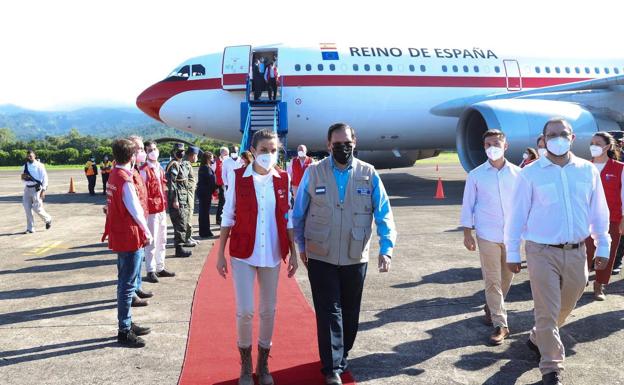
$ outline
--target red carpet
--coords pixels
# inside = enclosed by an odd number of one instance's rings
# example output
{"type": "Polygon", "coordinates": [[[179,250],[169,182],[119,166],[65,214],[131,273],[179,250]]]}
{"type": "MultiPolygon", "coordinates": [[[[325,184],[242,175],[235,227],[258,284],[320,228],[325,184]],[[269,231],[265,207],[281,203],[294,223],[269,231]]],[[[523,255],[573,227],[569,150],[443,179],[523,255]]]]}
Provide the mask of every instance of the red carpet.
{"type": "MultiPolygon", "coordinates": [[[[217,241],[208,256],[195,291],[186,353],[178,385],[237,385],[240,368],[240,360],[236,343],[235,302],[231,271],[226,280],[219,276],[215,268],[218,246],[217,241]]],[[[273,343],[269,365],[276,385],[323,385],[324,381],[318,356],[315,316],[313,310],[306,301],[295,279],[287,277],[286,266],[282,264],[278,291],[277,310],[273,343]]],[[[356,384],[350,375],[345,373],[342,380],[346,384],[356,384]]],[[[254,328],[254,341],[257,342],[257,316],[254,328]]],[[[255,366],[257,349],[254,345],[253,352],[255,366]]]]}

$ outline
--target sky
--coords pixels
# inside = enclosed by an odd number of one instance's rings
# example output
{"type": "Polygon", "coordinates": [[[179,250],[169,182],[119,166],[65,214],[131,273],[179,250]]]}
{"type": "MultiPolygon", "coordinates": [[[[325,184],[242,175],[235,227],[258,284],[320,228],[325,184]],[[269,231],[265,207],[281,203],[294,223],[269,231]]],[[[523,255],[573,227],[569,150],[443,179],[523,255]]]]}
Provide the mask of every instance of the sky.
{"type": "Polygon", "coordinates": [[[624,48],[621,17],[624,7],[621,1],[502,0],[466,1],[435,0],[415,1],[288,0],[252,1],[109,0],[105,1],[29,0],[30,1],[0,1],[0,105],[8,103],[35,109],[57,110],[99,105],[108,106],[133,105],[137,95],[150,85],[163,78],[179,63],[190,57],[222,51],[224,46],[245,44],[260,45],[284,42],[292,44],[316,44],[320,42],[355,43],[362,45],[425,47],[491,48],[530,56],[595,58],[600,57],[624,57],[624,48]]]}

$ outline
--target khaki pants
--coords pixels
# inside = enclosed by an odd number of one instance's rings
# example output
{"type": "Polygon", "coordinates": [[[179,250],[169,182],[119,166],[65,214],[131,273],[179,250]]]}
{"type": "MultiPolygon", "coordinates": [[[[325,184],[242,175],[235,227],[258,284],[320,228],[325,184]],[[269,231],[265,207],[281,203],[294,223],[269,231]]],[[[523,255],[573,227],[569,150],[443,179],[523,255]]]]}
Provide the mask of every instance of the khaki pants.
{"type": "Polygon", "coordinates": [[[280,266],[272,267],[256,267],[248,264],[235,258],[231,258],[232,274],[235,288],[238,343],[238,347],[245,348],[252,345],[252,329],[254,313],[254,282],[257,274],[258,279],[259,293],[259,312],[260,318],[258,344],[267,350],[271,347],[274,324],[274,320],[276,305],[277,287],[278,283],[280,266]]]}
{"type": "Polygon", "coordinates": [[[489,309],[494,327],[508,327],[506,310],[504,300],[510,288],[514,274],[507,268],[506,261],[506,250],[503,243],[496,243],[477,237],[483,277],[485,285],[485,292],[486,302],[489,309]]]}
{"type": "Polygon", "coordinates": [[[40,191],[36,191],[36,189],[29,187],[25,187],[23,197],[23,206],[26,213],[27,221],[27,230],[34,231],[34,220],[32,212],[34,211],[44,222],[48,223],[53,218],[47,213],[43,207],[43,201],[41,200],[40,191]]]}
{"type": "Polygon", "coordinates": [[[539,366],[542,375],[563,370],[563,363],[565,356],[565,350],[560,338],[559,329],[575,307],[584,290],[588,277],[588,272],[586,262],[586,251],[584,242],[579,249],[565,250],[527,241],[526,246],[527,263],[534,305],[535,325],[531,331],[530,340],[539,347],[541,358],[539,366]]]}

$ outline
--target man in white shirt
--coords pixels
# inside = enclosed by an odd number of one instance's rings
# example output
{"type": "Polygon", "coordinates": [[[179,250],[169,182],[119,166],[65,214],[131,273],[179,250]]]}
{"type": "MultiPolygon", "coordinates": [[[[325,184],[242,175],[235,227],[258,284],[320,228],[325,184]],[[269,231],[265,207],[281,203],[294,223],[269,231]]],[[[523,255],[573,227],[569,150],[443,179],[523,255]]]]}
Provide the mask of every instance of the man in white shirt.
{"type": "Polygon", "coordinates": [[[507,161],[504,156],[508,146],[505,135],[502,131],[493,129],[485,132],[483,136],[484,147],[488,160],[468,174],[465,186],[461,216],[461,224],[464,228],[464,245],[470,251],[476,251],[475,240],[472,235],[472,228],[476,230],[477,240],[485,288],[486,305],[484,309],[486,313],[486,324],[494,326],[494,331],[490,338],[490,344],[499,346],[509,334],[505,305],[504,300],[510,288],[513,277],[513,273],[506,268],[506,253],[504,243],[504,227],[505,219],[509,216],[513,200],[512,191],[516,179],[520,171],[519,167],[507,161]]]}
{"type": "Polygon", "coordinates": [[[562,385],[561,376],[566,351],[559,335],[559,330],[583,293],[588,277],[584,239],[591,235],[596,246],[595,269],[600,270],[607,266],[610,245],[609,226],[609,212],[599,172],[592,163],[577,157],[569,151],[574,138],[570,124],[562,118],[553,118],[546,123],[543,130],[548,154],[523,169],[518,178],[514,190],[514,202],[510,218],[505,229],[505,244],[507,248],[507,261],[509,269],[516,274],[520,269],[520,246],[522,237],[526,240],[526,258],[534,304],[535,325],[531,331],[527,345],[541,356],[539,367],[544,385],[562,385]]]}
{"type": "Polygon", "coordinates": [[[224,157],[222,165],[222,179],[225,187],[227,190],[229,183],[230,179],[234,177],[234,170],[238,169],[238,168],[242,167],[242,160],[238,157],[239,148],[238,146],[234,146],[229,154],[229,157],[224,157]]]}
{"type": "Polygon", "coordinates": [[[45,210],[43,206],[43,202],[48,185],[48,179],[46,170],[43,164],[36,160],[36,156],[33,150],[27,151],[27,161],[24,166],[24,170],[21,176],[24,184],[23,206],[26,213],[27,223],[27,228],[24,234],[35,233],[34,225],[33,210],[45,223],[46,229],[51,228],[52,218],[45,210]]]}

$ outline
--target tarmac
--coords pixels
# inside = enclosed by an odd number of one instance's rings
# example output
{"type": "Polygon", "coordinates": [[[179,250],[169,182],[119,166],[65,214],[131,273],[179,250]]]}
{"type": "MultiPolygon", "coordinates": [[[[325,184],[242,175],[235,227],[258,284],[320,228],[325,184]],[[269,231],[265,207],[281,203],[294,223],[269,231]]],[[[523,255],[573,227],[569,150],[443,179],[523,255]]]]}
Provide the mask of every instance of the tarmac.
{"type": "MultiPolygon", "coordinates": [[[[51,229],[46,231],[43,222],[36,217],[36,233],[25,235],[25,215],[21,204],[23,187],[17,171],[0,171],[0,380],[1,385],[52,384],[56,385],[95,384],[173,385],[177,383],[184,357],[193,295],[199,273],[214,241],[204,239],[187,259],[167,258],[167,269],[177,272],[175,278],[163,278],[159,284],[144,283],[145,287],[155,293],[148,307],[133,309],[133,321],[152,328],[145,349],[127,349],[116,346],[116,257],[100,240],[105,218],[102,212],[105,195],[89,196],[85,177],[80,170],[49,171],[50,185],[44,207],[54,217],[51,229]],[[77,194],[67,194],[70,176],[74,178],[77,194]]],[[[458,225],[462,193],[466,174],[458,164],[446,165],[418,165],[412,168],[381,171],[382,179],[390,196],[399,235],[390,273],[378,273],[375,262],[370,264],[363,299],[359,334],[350,356],[351,369],[358,383],[370,385],[391,384],[490,384],[494,385],[539,384],[541,379],[534,354],[524,345],[533,322],[531,294],[526,269],[516,276],[507,301],[511,336],[502,346],[494,347],[486,345],[491,328],[482,323],[484,296],[478,254],[465,250],[458,225]],[[443,179],[446,199],[434,200],[438,176],[443,179]]],[[[561,332],[566,350],[565,385],[624,384],[624,280],[615,275],[608,288],[606,302],[594,302],[589,287],[561,332]]],[[[303,267],[297,274],[298,282],[310,302],[309,285],[303,267]]],[[[375,236],[371,256],[379,250],[375,236]]]]}

